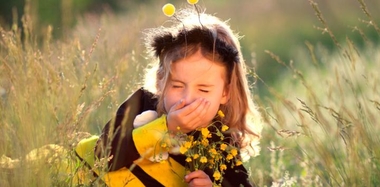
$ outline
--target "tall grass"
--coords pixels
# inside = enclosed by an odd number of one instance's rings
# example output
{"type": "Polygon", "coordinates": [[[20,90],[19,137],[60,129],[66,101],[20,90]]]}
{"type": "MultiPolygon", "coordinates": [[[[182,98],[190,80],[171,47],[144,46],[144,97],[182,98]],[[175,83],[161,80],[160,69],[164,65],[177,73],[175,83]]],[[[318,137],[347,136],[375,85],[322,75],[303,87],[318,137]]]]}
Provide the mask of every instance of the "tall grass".
{"type": "MultiPolygon", "coordinates": [[[[133,52],[124,52],[122,56],[118,55],[118,60],[110,64],[108,58],[114,58],[113,54],[117,51],[112,48],[99,47],[104,51],[96,52],[100,36],[104,34],[100,28],[93,35],[91,43],[84,46],[78,38],[65,41],[51,41],[51,31],[46,35],[42,44],[38,43],[29,25],[31,21],[26,14],[23,18],[24,26],[22,30],[14,26],[12,30],[8,31],[1,29],[0,62],[1,97],[0,104],[1,112],[0,131],[2,135],[0,139],[0,149],[1,161],[0,180],[1,186],[67,186],[72,184],[73,175],[80,165],[71,152],[72,148],[79,139],[88,136],[85,132],[98,133],[105,123],[112,115],[119,103],[138,87],[139,70],[143,63],[137,63],[136,57],[133,52]],[[34,150],[43,147],[40,151],[34,150]],[[59,162],[65,164],[61,164],[56,167],[59,162]],[[58,147],[49,144],[59,145],[58,147]]],[[[106,15],[103,19],[107,19],[106,15]]]]}
{"type": "MultiPolygon", "coordinates": [[[[76,142],[89,134],[81,132],[99,133],[104,124],[113,114],[120,103],[134,90],[139,87],[146,60],[141,56],[142,52],[138,37],[133,37],[142,29],[136,29],[137,25],[142,28],[147,27],[147,13],[153,10],[142,8],[139,14],[128,15],[131,21],[127,24],[110,13],[97,17],[90,16],[82,20],[67,40],[52,41],[51,32],[52,28],[48,27],[42,43],[37,42],[28,13],[23,18],[23,30],[14,25],[11,30],[0,29],[0,134],[0,186],[78,186],[73,176],[81,166],[71,151],[76,142]],[[114,27],[123,27],[124,34],[114,32],[114,27]]],[[[321,32],[327,33],[339,49],[332,53],[322,46],[307,42],[305,47],[301,48],[293,61],[285,62],[273,52],[267,51],[267,55],[273,58],[287,70],[275,85],[269,85],[256,74],[253,75],[265,85],[270,95],[255,97],[267,126],[263,132],[261,144],[263,149],[261,155],[251,160],[249,164],[253,181],[259,186],[378,186],[380,173],[379,127],[377,117],[380,111],[379,76],[377,71],[380,67],[380,48],[369,40],[359,27],[354,28],[367,44],[363,50],[357,49],[356,45],[349,37],[344,41],[337,40],[315,2],[310,1],[311,5],[320,21],[321,32]]],[[[363,1],[358,0],[359,5],[367,19],[367,23],[380,34],[377,24],[363,1]]]]}
{"type": "MultiPolygon", "coordinates": [[[[378,73],[380,56],[379,48],[362,34],[363,38],[367,42],[365,50],[358,51],[353,41],[348,38],[343,42],[338,41],[331,30],[318,6],[314,1],[309,1],[321,23],[321,31],[327,33],[339,49],[331,54],[326,53],[326,49],[307,43],[308,54],[302,51],[297,59],[288,63],[282,61],[280,57],[267,50],[269,55],[288,70],[276,87],[266,86],[272,96],[259,101],[265,121],[273,131],[263,133],[263,145],[269,149],[263,152],[261,158],[252,160],[253,173],[260,172],[263,176],[253,175],[259,186],[265,186],[271,180],[273,186],[378,186],[380,173],[380,151],[378,147],[380,140],[378,134],[380,130],[378,116],[380,112],[380,98],[379,89],[380,81],[378,73]],[[268,163],[263,167],[262,162],[268,163]]],[[[360,5],[368,19],[368,23],[380,34],[378,27],[368,11],[363,1],[359,0],[360,5]]],[[[260,81],[264,81],[257,77],[260,81]]]]}

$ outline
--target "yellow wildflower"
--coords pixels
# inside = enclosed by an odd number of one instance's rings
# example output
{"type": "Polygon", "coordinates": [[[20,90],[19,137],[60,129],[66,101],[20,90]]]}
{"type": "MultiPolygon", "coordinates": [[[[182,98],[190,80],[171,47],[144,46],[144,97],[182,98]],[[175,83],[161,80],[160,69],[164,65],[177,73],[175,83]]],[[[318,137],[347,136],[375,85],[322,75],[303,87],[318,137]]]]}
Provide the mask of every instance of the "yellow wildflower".
{"type": "Polygon", "coordinates": [[[203,139],[201,143],[203,143],[201,144],[207,147],[209,145],[209,141],[207,139],[203,139]]]}
{"type": "Polygon", "coordinates": [[[185,154],[188,150],[186,147],[182,146],[180,148],[180,152],[181,154],[185,154]]]}
{"type": "Polygon", "coordinates": [[[232,156],[234,156],[235,157],[238,153],[237,149],[232,149],[231,152],[232,156]]]}
{"type": "Polygon", "coordinates": [[[225,116],[225,114],[220,110],[218,110],[217,114],[222,118],[226,117],[225,116]]]}
{"type": "Polygon", "coordinates": [[[223,165],[220,165],[220,170],[223,171],[227,169],[227,166],[225,164],[221,164],[223,165]]]}
{"type": "Polygon", "coordinates": [[[223,151],[226,150],[227,146],[227,144],[223,143],[220,145],[220,149],[223,151]]]}
{"type": "Polygon", "coordinates": [[[227,162],[228,161],[232,159],[233,159],[233,155],[232,154],[228,154],[226,157],[227,162]]]}
{"type": "Polygon", "coordinates": [[[235,164],[237,166],[242,165],[242,161],[238,160],[237,160],[235,164]]]}
{"type": "Polygon", "coordinates": [[[199,158],[199,154],[194,154],[193,157],[193,159],[195,159],[199,158]]]}
{"type": "Polygon", "coordinates": [[[200,162],[203,163],[207,163],[207,158],[204,156],[203,155],[200,159],[200,162]]]}
{"type": "Polygon", "coordinates": [[[166,148],[167,146],[167,145],[164,141],[161,145],[162,148],[166,148]]]}
{"type": "Polygon", "coordinates": [[[228,126],[223,124],[221,130],[223,132],[227,131],[229,128],[228,126]]]}
{"type": "Polygon", "coordinates": [[[209,150],[210,153],[214,155],[218,154],[217,153],[216,149],[214,148],[213,148],[209,150]]]}
{"type": "Polygon", "coordinates": [[[208,129],[206,128],[202,128],[201,131],[203,137],[208,137],[210,133],[208,129]]]}
{"type": "Polygon", "coordinates": [[[191,157],[187,157],[185,161],[187,162],[191,162],[192,161],[191,157]]]}
{"type": "Polygon", "coordinates": [[[220,180],[221,178],[221,174],[218,170],[214,172],[213,176],[216,181],[220,180]]]}
{"type": "Polygon", "coordinates": [[[188,149],[191,148],[192,142],[188,141],[187,140],[184,144],[184,147],[188,149]]]}

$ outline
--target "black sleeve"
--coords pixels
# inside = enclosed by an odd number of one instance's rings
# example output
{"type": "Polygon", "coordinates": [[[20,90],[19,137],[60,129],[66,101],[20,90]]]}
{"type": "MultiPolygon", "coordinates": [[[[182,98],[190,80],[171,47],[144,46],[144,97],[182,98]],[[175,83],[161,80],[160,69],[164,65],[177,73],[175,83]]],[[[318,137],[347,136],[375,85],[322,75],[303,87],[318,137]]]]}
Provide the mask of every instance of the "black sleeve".
{"type": "Polygon", "coordinates": [[[247,171],[243,165],[239,165],[241,166],[236,166],[233,168],[228,169],[225,171],[224,180],[226,181],[223,181],[222,186],[228,186],[235,187],[242,186],[247,187],[251,187],[255,186],[249,181],[249,176],[247,171]]]}
{"type": "Polygon", "coordinates": [[[130,96],[128,98],[118,109],[115,117],[107,123],[103,129],[95,148],[95,155],[98,158],[110,158],[108,164],[110,171],[118,170],[123,167],[129,168],[133,161],[139,158],[140,156],[137,151],[132,138],[133,122],[136,116],[146,110],[155,110],[157,101],[153,94],[143,89],[139,89],[130,96]]]}
{"type": "MultiPolygon", "coordinates": [[[[249,180],[249,176],[246,169],[245,169],[243,165],[237,166],[233,167],[235,168],[230,168],[230,166],[228,163],[228,169],[223,172],[225,172],[223,176],[222,187],[252,187],[256,186],[252,184],[249,180]]],[[[210,178],[213,182],[215,180],[213,176],[213,170],[209,168],[206,168],[204,171],[210,178]]]]}

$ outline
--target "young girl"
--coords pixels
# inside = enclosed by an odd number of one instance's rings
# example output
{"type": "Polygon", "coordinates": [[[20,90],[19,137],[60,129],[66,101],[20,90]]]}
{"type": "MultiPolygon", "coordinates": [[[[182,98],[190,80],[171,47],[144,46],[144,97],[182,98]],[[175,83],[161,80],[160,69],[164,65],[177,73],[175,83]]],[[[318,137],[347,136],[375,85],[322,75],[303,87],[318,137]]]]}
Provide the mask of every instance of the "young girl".
{"type": "MultiPolygon", "coordinates": [[[[108,159],[109,172],[103,178],[109,186],[172,186],[212,186],[217,179],[210,169],[185,172],[186,163],[184,155],[174,151],[163,151],[163,146],[159,146],[165,134],[174,137],[177,133],[190,134],[200,128],[207,127],[213,123],[228,125],[229,129],[222,140],[239,147],[240,159],[246,160],[250,157],[258,154],[259,149],[257,144],[260,136],[261,126],[260,116],[253,105],[247,82],[244,62],[241,52],[238,37],[234,34],[226,23],[213,16],[196,11],[192,7],[176,13],[172,26],[150,29],[145,33],[147,48],[151,54],[154,61],[151,70],[147,73],[145,86],[134,93],[120,106],[114,119],[107,123],[95,146],[95,156],[108,159]],[[219,109],[223,114],[218,115],[219,109]]],[[[229,165],[223,173],[221,186],[252,186],[247,170],[241,165],[235,164],[235,167],[229,165]]],[[[213,138],[209,141],[221,141],[213,138]]]]}

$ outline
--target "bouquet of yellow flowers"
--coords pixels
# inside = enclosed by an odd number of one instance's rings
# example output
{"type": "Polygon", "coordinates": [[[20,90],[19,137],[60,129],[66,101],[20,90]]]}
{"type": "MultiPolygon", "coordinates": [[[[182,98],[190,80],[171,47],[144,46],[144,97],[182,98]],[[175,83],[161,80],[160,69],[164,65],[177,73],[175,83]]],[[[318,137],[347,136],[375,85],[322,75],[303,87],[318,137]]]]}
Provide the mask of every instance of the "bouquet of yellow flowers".
{"type": "MultiPolygon", "coordinates": [[[[161,140],[157,142],[156,147],[151,151],[156,150],[153,154],[154,155],[148,158],[153,162],[166,162],[170,154],[175,154],[173,155],[181,154],[185,156],[185,168],[187,172],[190,172],[198,170],[202,170],[204,171],[213,177],[214,186],[221,186],[225,172],[227,169],[242,165],[242,163],[238,148],[234,142],[229,131],[229,127],[222,122],[224,115],[222,111],[218,111],[218,114],[213,123],[206,127],[200,128],[186,134],[181,132],[179,128],[177,133],[168,132],[162,135],[161,140]]],[[[141,115],[137,116],[134,122],[134,127],[136,128],[156,118],[157,118],[157,112],[153,111],[144,111],[141,115]]],[[[184,176],[178,176],[181,178],[184,176]]]]}
{"type": "MultiPolygon", "coordinates": [[[[186,156],[186,169],[190,172],[198,170],[205,170],[207,169],[213,171],[214,185],[220,186],[223,180],[223,175],[225,170],[229,167],[233,168],[234,166],[238,166],[242,164],[242,162],[239,158],[238,153],[238,148],[231,143],[231,137],[225,134],[229,127],[220,121],[215,121],[207,127],[197,129],[189,134],[182,134],[180,132],[177,136],[182,140],[180,146],[179,152],[186,156]]],[[[217,114],[221,117],[225,116],[220,110],[217,114]]]]}

